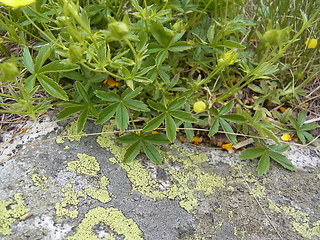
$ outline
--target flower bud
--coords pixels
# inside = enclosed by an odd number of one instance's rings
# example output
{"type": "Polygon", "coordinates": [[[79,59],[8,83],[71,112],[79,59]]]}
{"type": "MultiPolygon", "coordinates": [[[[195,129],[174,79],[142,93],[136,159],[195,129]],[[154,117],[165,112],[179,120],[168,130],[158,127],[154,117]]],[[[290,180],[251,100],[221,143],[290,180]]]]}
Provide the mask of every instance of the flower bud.
{"type": "Polygon", "coordinates": [[[233,50],[227,52],[218,59],[218,64],[221,65],[227,65],[225,66],[233,65],[236,61],[238,56],[237,52],[236,54],[233,50]]]}
{"type": "Polygon", "coordinates": [[[0,80],[3,81],[14,81],[19,74],[19,71],[15,64],[10,62],[5,62],[0,64],[1,75],[0,80]]]}
{"type": "Polygon", "coordinates": [[[125,23],[121,22],[113,22],[108,25],[108,27],[111,37],[112,37],[117,40],[121,40],[124,39],[129,32],[129,28],[128,27],[125,23]]]}
{"type": "Polygon", "coordinates": [[[182,21],[180,20],[176,21],[176,22],[172,27],[172,28],[174,31],[179,33],[183,31],[184,29],[184,25],[182,21]]]}
{"type": "Polygon", "coordinates": [[[83,58],[83,50],[80,46],[74,45],[73,45],[69,47],[68,52],[68,56],[71,63],[76,63],[80,62],[83,58]]]}
{"type": "Polygon", "coordinates": [[[196,112],[196,113],[204,111],[206,108],[206,104],[202,101],[196,101],[198,102],[194,103],[193,108],[194,112],[196,112]]]}

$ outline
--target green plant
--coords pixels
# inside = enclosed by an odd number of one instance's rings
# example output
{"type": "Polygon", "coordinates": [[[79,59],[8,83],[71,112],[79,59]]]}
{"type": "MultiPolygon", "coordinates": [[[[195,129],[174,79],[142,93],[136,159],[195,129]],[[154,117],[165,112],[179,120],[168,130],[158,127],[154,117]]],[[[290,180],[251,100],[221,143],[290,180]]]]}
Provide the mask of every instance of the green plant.
{"type": "Polygon", "coordinates": [[[239,156],[240,159],[250,159],[259,158],[258,166],[257,167],[257,171],[260,176],[264,174],[268,171],[270,165],[270,161],[271,159],[275,161],[281,165],[285,168],[292,171],[296,169],[295,168],[292,164],[290,160],[282,154],[280,154],[288,150],[289,146],[285,145],[278,145],[274,144],[272,145],[268,145],[263,142],[258,140],[255,144],[259,144],[257,147],[253,148],[249,148],[245,150],[242,151],[239,156]]]}
{"type": "Polygon", "coordinates": [[[157,164],[161,164],[161,157],[157,149],[152,145],[155,144],[167,144],[170,142],[166,136],[161,134],[155,133],[157,134],[149,134],[145,132],[140,132],[139,134],[133,133],[117,138],[120,142],[124,143],[131,144],[131,146],[127,148],[123,161],[125,162],[129,162],[135,158],[139,153],[141,149],[145,152],[148,158],[152,161],[157,164]]]}
{"type": "MultiPolygon", "coordinates": [[[[0,22],[0,49],[2,53],[0,63],[2,88],[0,111],[29,115],[34,118],[51,107],[62,107],[58,120],[77,115],[77,132],[82,131],[88,119],[93,119],[99,125],[113,118],[120,132],[141,128],[141,134],[131,134],[120,137],[119,141],[130,144],[123,161],[133,160],[141,150],[155,163],[160,163],[160,157],[153,144],[173,142],[176,137],[176,131],[181,125],[190,141],[195,134],[194,129],[202,128],[208,132],[208,138],[223,130],[231,144],[237,142],[237,135],[249,135],[259,142],[259,150],[249,150],[259,152],[261,158],[258,170],[259,175],[265,173],[271,159],[286,162],[278,153],[287,148],[281,146],[277,134],[289,132],[297,135],[303,144],[313,139],[309,131],[317,127],[315,123],[305,123],[306,114],[288,110],[281,114],[274,109],[280,104],[289,105],[299,103],[306,94],[306,86],[316,79],[319,73],[319,49],[315,40],[319,34],[319,9],[314,1],[254,1],[250,4],[243,1],[231,1],[177,0],[173,1],[141,0],[84,1],[80,0],[30,0],[11,7],[1,7],[0,22]],[[165,135],[148,134],[159,128],[165,129],[165,135]],[[201,108],[194,109],[195,114],[191,112],[193,103],[201,103],[201,108]],[[276,145],[266,145],[266,138],[272,139],[276,145]],[[310,49],[305,43],[308,39],[314,39],[310,49]],[[20,51],[16,53],[9,47],[15,44],[20,51]],[[298,113],[298,120],[293,118],[298,113]]],[[[282,164],[290,170],[289,164],[282,164]]]]}
{"type": "Polygon", "coordinates": [[[300,112],[299,113],[297,119],[295,119],[291,116],[290,115],[289,120],[291,124],[291,126],[294,130],[292,131],[299,139],[303,144],[306,144],[306,139],[311,142],[312,140],[313,142],[314,138],[308,131],[312,130],[318,127],[318,126],[315,122],[309,123],[305,123],[306,119],[306,112],[302,111],[300,112]]]}

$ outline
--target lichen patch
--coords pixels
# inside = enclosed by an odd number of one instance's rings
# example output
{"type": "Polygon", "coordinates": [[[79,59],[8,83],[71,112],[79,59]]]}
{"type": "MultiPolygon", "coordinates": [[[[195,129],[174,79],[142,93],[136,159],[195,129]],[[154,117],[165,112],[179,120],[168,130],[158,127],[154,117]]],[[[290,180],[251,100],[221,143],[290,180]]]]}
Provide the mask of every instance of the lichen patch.
{"type": "Polygon", "coordinates": [[[95,157],[84,154],[78,153],[77,156],[79,159],[79,160],[67,162],[67,170],[69,171],[73,171],[79,174],[83,174],[92,176],[96,176],[98,171],[100,170],[100,166],[98,162],[95,157]]]}
{"type": "Polygon", "coordinates": [[[16,193],[12,198],[2,201],[0,201],[0,235],[8,235],[12,233],[11,226],[18,218],[22,216],[28,212],[28,209],[29,208],[25,207],[25,203],[20,193],[16,193]]]}
{"type": "Polygon", "coordinates": [[[78,226],[77,232],[72,236],[68,237],[67,240],[97,240],[101,239],[98,235],[103,234],[105,239],[115,239],[114,235],[123,235],[125,240],[143,240],[142,233],[137,224],[131,219],[125,217],[123,213],[119,210],[115,208],[109,208],[97,207],[90,210],[85,214],[84,218],[78,226]],[[98,233],[93,231],[96,225],[103,223],[108,226],[111,232],[107,232],[108,236],[106,236],[106,232],[101,233],[102,229],[98,233]]]}

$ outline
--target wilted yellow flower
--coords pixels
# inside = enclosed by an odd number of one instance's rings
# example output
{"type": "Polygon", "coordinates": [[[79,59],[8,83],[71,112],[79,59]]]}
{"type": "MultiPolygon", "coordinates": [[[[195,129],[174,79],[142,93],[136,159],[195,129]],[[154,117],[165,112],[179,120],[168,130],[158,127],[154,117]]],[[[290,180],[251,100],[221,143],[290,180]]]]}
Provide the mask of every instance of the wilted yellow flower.
{"type": "Polygon", "coordinates": [[[103,81],[103,83],[108,85],[108,86],[112,88],[117,87],[118,87],[119,83],[112,78],[107,78],[107,79],[103,81]]]}
{"type": "Polygon", "coordinates": [[[285,107],[281,107],[279,108],[282,113],[285,112],[286,108],[285,107]]]}
{"type": "Polygon", "coordinates": [[[202,101],[196,101],[198,102],[194,103],[193,108],[194,112],[196,112],[196,113],[204,111],[206,108],[206,104],[202,101]]]}
{"type": "Polygon", "coordinates": [[[185,137],[183,136],[179,136],[178,140],[179,139],[182,143],[183,142],[185,141],[185,137]]]}
{"type": "Polygon", "coordinates": [[[291,135],[286,133],[287,134],[283,134],[281,137],[282,140],[285,141],[291,141],[292,139],[291,135]]]}
{"type": "Polygon", "coordinates": [[[202,142],[202,138],[197,136],[195,136],[194,138],[193,136],[192,142],[193,144],[197,145],[202,142]]]}
{"type": "Polygon", "coordinates": [[[226,150],[229,151],[233,148],[232,145],[232,143],[226,143],[228,144],[223,144],[221,147],[221,148],[226,150]]]}
{"type": "Polygon", "coordinates": [[[315,39],[313,39],[307,38],[307,41],[305,43],[308,49],[309,48],[316,48],[317,44],[317,40],[315,39]]]}
{"type": "Polygon", "coordinates": [[[16,8],[28,5],[36,1],[34,0],[0,0],[0,4],[1,3],[8,6],[15,8],[16,8]]]}

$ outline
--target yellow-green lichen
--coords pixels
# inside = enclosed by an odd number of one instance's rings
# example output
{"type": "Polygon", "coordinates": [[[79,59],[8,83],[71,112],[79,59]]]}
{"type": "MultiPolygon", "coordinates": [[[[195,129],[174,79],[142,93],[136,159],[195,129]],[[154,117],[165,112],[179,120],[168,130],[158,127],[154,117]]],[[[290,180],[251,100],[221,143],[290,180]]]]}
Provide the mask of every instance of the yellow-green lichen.
{"type": "Polygon", "coordinates": [[[73,235],[66,239],[71,240],[98,240],[102,238],[98,236],[97,237],[97,233],[93,232],[94,226],[102,223],[103,224],[107,225],[111,232],[109,232],[110,236],[106,239],[116,239],[113,237],[115,234],[119,235],[123,235],[125,240],[142,240],[142,233],[136,223],[131,219],[125,217],[121,211],[115,208],[107,208],[97,207],[90,210],[85,214],[84,218],[78,226],[78,231],[73,235]]]}
{"type": "Polygon", "coordinates": [[[81,193],[76,193],[73,189],[72,184],[66,184],[64,188],[60,191],[62,191],[64,195],[64,199],[60,202],[56,203],[55,208],[57,217],[68,217],[73,219],[77,217],[78,215],[78,207],[79,199],[77,199],[81,196],[85,196],[81,193]]]}
{"type": "Polygon", "coordinates": [[[278,207],[273,201],[269,199],[269,208],[274,211],[290,217],[291,219],[291,223],[294,229],[302,236],[307,239],[311,239],[314,237],[320,238],[320,223],[319,221],[315,222],[311,222],[310,218],[308,214],[308,213],[296,209],[290,206],[286,206],[286,205],[278,207]]]}
{"type": "Polygon", "coordinates": [[[64,148],[65,150],[69,150],[71,148],[69,146],[65,146],[64,148]]]}
{"type": "Polygon", "coordinates": [[[238,227],[234,227],[234,235],[238,237],[240,237],[238,238],[242,240],[246,239],[245,236],[246,231],[240,231],[236,228],[238,227]]]}
{"type": "MultiPolygon", "coordinates": [[[[251,194],[253,194],[257,197],[263,198],[266,196],[265,189],[266,189],[264,185],[261,185],[257,177],[254,173],[250,172],[245,172],[241,170],[244,166],[245,165],[237,165],[239,166],[234,166],[233,169],[236,172],[232,174],[231,178],[228,178],[228,185],[239,184],[244,184],[246,188],[250,187],[249,191],[250,189],[251,194]]],[[[262,179],[263,182],[266,179],[262,179]]]]}
{"type": "Polygon", "coordinates": [[[77,133],[77,123],[76,121],[68,124],[68,125],[61,134],[62,135],[57,137],[56,140],[57,143],[64,143],[64,138],[62,136],[66,136],[70,141],[79,141],[81,140],[81,136],[79,135],[83,135],[86,133],[82,131],[79,133],[77,133]]]}
{"type": "Polygon", "coordinates": [[[110,201],[111,199],[111,197],[108,191],[107,190],[107,186],[109,183],[108,179],[104,176],[102,176],[100,180],[100,184],[99,188],[89,188],[85,189],[86,194],[93,198],[98,200],[103,203],[106,203],[110,201]]]}
{"type": "Polygon", "coordinates": [[[27,208],[23,205],[25,204],[23,199],[22,198],[21,194],[17,193],[12,198],[2,201],[0,201],[0,235],[8,235],[12,233],[11,226],[18,218],[22,216],[28,212],[28,208],[27,208]]]}
{"type": "Polygon", "coordinates": [[[73,171],[80,174],[84,174],[92,176],[96,176],[98,171],[100,170],[100,166],[95,157],[84,154],[78,153],[77,156],[79,159],[79,160],[68,162],[67,163],[67,170],[69,171],[73,171]]]}
{"type": "MultiPolygon", "coordinates": [[[[123,146],[117,146],[110,137],[110,135],[102,135],[97,138],[97,141],[101,147],[108,147],[110,151],[114,154],[115,158],[109,158],[110,161],[119,165],[126,171],[129,179],[132,183],[132,190],[137,191],[153,199],[161,199],[165,198],[174,199],[179,196],[181,206],[188,211],[190,211],[198,205],[197,193],[201,192],[205,194],[213,194],[215,187],[224,187],[224,182],[222,178],[215,174],[205,172],[198,164],[209,160],[205,154],[192,154],[173,146],[168,153],[161,152],[164,162],[169,161],[173,163],[180,163],[181,167],[176,168],[168,166],[167,167],[163,166],[164,170],[170,175],[171,184],[166,190],[161,190],[160,184],[153,179],[150,171],[142,165],[140,161],[135,161],[126,164],[122,163],[125,151],[123,146]]],[[[109,132],[113,130],[113,125],[105,125],[102,131],[109,132]]]]}
{"type": "Polygon", "coordinates": [[[37,169],[33,169],[31,173],[30,172],[31,177],[31,181],[32,180],[34,185],[43,190],[47,189],[47,185],[48,181],[47,177],[39,175],[38,173],[34,173],[38,170],[37,169]]]}

